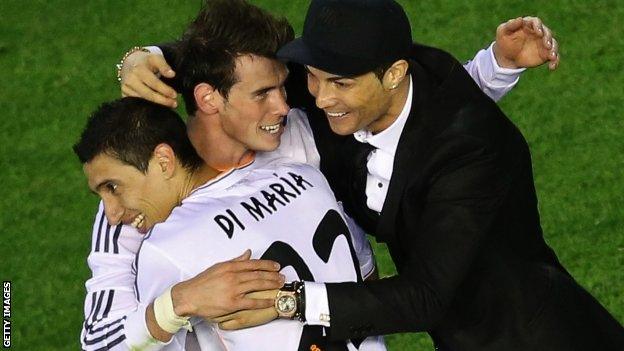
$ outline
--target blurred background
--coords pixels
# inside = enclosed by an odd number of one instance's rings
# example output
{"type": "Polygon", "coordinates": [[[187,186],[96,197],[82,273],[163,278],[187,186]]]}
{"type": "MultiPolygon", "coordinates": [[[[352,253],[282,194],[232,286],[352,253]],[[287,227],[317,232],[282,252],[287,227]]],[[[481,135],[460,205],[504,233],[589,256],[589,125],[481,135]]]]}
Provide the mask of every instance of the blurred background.
{"type": "MultiPolygon", "coordinates": [[[[0,279],[12,281],[12,339],[14,350],[78,350],[83,315],[84,281],[91,276],[85,261],[90,247],[91,226],[98,199],[88,191],[81,167],[71,150],[90,112],[100,103],[120,97],[115,65],[129,47],[169,41],[179,36],[201,6],[201,1],[25,0],[1,0],[0,5],[0,69],[5,76],[0,81],[0,158],[1,162],[0,213],[0,279]]],[[[446,49],[463,62],[491,43],[499,23],[518,16],[536,15],[553,29],[561,45],[562,66],[554,73],[544,67],[527,71],[516,88],[499,103],[504,111],[521,128],[532,150],[535,177],[545,238],[574,277],[606,306],[619,321],[624,323],[624,121],[621,110],[624,106],[624,42],[623,38],[624,8],[620,0],[566,0],[538,1],[468,0],[426,1],[402,0],[410,17],[415,41],[446,49]]],[[[309,1],[288,0],[250,0],[255,4],[288,18],[299,33],[309,1]]],[[[389,350],[432,350],[429,338],[421,333],[388,336],[389,350]]],[[[376,245],[382,275],[390,275],[394,269],[383,246],[376,245]]]]}

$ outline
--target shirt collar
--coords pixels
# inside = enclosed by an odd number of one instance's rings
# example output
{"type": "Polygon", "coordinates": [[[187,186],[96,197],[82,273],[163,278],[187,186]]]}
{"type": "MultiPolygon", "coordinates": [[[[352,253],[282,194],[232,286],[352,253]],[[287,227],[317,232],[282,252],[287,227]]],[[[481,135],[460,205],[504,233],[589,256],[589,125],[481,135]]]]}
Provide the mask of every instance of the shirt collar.
{"type": "Polygon", "coordinates": [[[401,112],[395,121],[386,129],[376,134],[364,129],[358,131],[353,134],[356,140],[363,143],[368,143],[376,148],[393,155],[395,154],[401,134],[404,128],[412,106],[413,90],[413,83],[411,78],[408,74],[409,84],[409,92],[404,106],[401,112]]]}

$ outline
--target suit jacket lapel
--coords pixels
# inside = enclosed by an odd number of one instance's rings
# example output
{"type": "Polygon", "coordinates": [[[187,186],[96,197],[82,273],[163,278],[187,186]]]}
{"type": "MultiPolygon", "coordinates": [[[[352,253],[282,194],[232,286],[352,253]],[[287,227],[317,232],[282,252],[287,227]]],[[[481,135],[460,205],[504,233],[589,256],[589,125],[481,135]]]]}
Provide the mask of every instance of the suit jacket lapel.
{"type": "Polygon", "coordinates": [[[411,63],[410,73],[413,81],[413,93],[411,110],[398,144],[393,163],[393,171],[388,190],[375,235],[382,241],[387,242],[389,246],[397,243],[397,214],[405,189],[408,180],[418,176],[419,170],[412,161],[418,155],[422,153],[423,143],[425,136],[423,132],[424,128],[424,118],[423,114],[426,109],[426,103],[431,92],[431,84],[424,70],[417,63],[411,63]]]}
{"type": "MultiPolygon", "coordinates": [[[[411,56],[415,61],[410,62],[414,91],[411,111],[399,141],[393,165],[393,172],[386,198],[377,227],[376,234],[381,240],[387,242],[389,246],[399,244],[399,235],[408,233],[398,233],[397,222],[401,201],[405,195],[406,185],[412,180],[422,179],[424,169],[428,155],[425,154],[433,138],[441,132],[444,127],[447,116],[456,112],[458,108],[465,105],[464,101],[471,93],[480,94],[480,89],[460,64],[448,54],[437,49],[416,45],[411,56]],[[459,99],[449,97],[449,93],[456,89],[461,89],[466,93],[459,99]]],[[[418,216],[417,212],[409,215],[418,216]]]]}

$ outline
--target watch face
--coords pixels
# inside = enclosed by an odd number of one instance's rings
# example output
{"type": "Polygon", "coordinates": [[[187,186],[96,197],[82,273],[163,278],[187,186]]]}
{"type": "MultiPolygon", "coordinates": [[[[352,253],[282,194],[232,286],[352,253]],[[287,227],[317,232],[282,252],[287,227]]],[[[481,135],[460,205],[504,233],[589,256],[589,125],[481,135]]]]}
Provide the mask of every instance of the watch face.
{"type": "Polygon", "coordinates": [[[296,302],[294,296],[288,295],[284,296],[281,296],[277,301],[277,309],[278,309],[280,313],[288,313],[294,311],[296,307],[296,302]]]}

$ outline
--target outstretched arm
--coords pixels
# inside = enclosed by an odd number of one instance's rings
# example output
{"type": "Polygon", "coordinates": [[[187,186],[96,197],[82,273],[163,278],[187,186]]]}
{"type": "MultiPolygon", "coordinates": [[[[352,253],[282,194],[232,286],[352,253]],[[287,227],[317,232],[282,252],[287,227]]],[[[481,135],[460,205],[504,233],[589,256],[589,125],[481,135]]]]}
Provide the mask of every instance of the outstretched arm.
{"type": "Polygon", "coordinates": [[[550,70],[556,69],[559,63],[558,45],[549,28],[545,26],[538,17],[519,17],[500,24],[496,32],[496,41],[486,49],[479,51],[472,60],[463,66],[483,91],[494,100],[498,101],[516,85],[522,72],[527,68],[535,67],[548,63],[550,70]]]}

